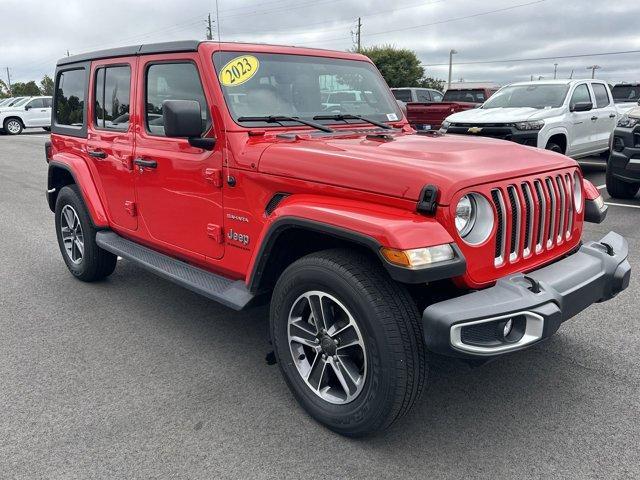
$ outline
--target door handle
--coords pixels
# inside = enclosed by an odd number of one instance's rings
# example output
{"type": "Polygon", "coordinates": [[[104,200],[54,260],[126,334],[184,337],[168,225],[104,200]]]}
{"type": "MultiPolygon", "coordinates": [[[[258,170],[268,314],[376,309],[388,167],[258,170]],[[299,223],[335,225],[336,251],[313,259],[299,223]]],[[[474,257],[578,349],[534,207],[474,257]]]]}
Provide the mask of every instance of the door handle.
{"type": "Polygon", "coordinates": [[[610,113],[609,118],[612,118],[610,119],[616,118],[617,115],[615,114],[611,114],[610,113]]]}
{"type": "Polygon", "coordinates": [[[88,151],[89,156],[96,158],[104,159],[108,156],[107,155],[104,151],[99,150],[91,151],[92,150],[88,151]]]}
{"type": "Polygon", "coordinates": [[[157,161],[153,160],[146,160],[141,158],[137,158],[134,160],[134,164],[140,167],[155,168],[157,167],[157,161]]]}
{"type": "Polygon", "coordinates": [[[599,118],[596,116],[595,116],[591,117],[592,122],[593,121],[595,121],[599,118]]]}

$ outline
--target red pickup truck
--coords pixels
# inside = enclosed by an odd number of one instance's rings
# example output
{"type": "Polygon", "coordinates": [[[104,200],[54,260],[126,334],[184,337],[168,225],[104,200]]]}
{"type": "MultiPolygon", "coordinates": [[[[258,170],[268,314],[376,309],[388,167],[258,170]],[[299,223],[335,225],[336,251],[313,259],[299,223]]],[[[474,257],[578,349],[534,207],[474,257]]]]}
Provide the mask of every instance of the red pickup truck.
{"type": "MultiPolygon", "coordinates": [[[[79,281],[92,282],[107,278],[118,267],[118,257],[236,310],[270,301],[269,332],[277,363],[296,400],[319,422],[344,435],[361,436],[386,428],[409,411],[425,388],[430,351],[480,362],[529,347],[554,334],[561,324],[592,304],[612,298],[630,284],[627,241],[614,232],[597,242],[581,240],[584,221],[602,221],[607,210],[597,189],[583,179],[577,163],[569,157],[508,142],[432,132],[417,134],[407,123],[382,76],[366,56],[345,52],[256,44],[186,41],[119,48],[62,58],[56,67],[51,140],[45,150],[48,167],[47,203],[54,214],[57,242],[66,267],[79,281]],[[323,105],[323,88],[361,93],[323,105]]],[[[142,284],[136,315],[157,297],[142,284]]],[[[240,342],[229,350],[229,363],[238,355],[256,355],[242,350],[240,342]]],[[[80,289],[59,301],[66,304],[87,290],[80,289]]],[[[247,381],[240,375],[230,383],[247,381]]]]}
{"type": "Polygon", "coordinates": [[[407,103],[407,119],[413,128],[417,130],[438,130],[445,118],[454,113],[475,108],[486,100],[498,90],[497,86],[468,88],[464,87],[449,88],[445,93],[442,102],[418,103],[407,103]]]}

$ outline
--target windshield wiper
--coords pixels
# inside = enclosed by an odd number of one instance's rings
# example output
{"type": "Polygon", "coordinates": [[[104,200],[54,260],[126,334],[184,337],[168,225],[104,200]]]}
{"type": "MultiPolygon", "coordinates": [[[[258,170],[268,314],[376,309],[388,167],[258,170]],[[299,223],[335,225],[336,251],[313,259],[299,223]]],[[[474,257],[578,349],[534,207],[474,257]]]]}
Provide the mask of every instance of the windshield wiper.
{"type": "Polygon", "coordinates": [[[360,120],[374,125],[386,129],[392,129],[392,127],[384,123],[373,120],[359,115],[347,114],[336,114],[332,115],[318,115],[313,117],[314,120],[335,120],[339,121],[354,120],[360,120]]]}
{"type": "Polygon", "coordinates": [[[271,115],[272,116],[247,116],[239,117],[236,121],[243,122],[255,122],[278,123],[285,121],[297,122],[317,129],[328,133],[332,133],[335,131],[330,128],[315,122],[305,120],[298,117],[294,117],[284,116],[279,115],[275,116],[271,115]]]}

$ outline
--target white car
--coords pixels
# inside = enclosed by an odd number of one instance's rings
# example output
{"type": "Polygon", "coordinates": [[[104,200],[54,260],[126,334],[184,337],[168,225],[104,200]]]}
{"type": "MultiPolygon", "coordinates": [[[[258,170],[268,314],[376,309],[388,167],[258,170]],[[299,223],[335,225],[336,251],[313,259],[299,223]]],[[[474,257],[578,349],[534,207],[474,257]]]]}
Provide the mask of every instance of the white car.
{"type": "Polygon", "coordinates": [[[8,107],[0,107],[0,124],[6,134],[13,135],[20,134],[24,128],[30,128],[39,127],[49,131],[51,123],[51,117],[52,97],[48,96],[39,96],[35,97],[28,97],[8,107]]]}
{"type": "Polygon", "coordinates": [[[585,80],[556,80],[515,83],[502,88],[491,97],[479,108],[456,113],[447,117],[441,128],[442,132],[492,137],[550,150],[576,158],[602,153],[609,149],[609,138],[616,125],[618,115],[609,86],[603,81],[589,79],[585,80]]]}
{"type": "Polygon", "coordinates": [[[622,83],[614,85],[611,89],[613,97],[619,116],[621,116],[630,110],[638,107],[638,102],[640,99],[640,83],[622,83]]]}

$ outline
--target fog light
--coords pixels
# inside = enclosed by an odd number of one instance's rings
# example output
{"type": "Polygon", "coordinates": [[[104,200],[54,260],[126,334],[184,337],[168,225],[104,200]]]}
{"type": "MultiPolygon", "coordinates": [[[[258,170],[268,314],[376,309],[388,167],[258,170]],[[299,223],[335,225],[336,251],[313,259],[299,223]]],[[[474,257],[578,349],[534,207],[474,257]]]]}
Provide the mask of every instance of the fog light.
{"type": "Polygon", "coordinates": [[[511,332],[513,328],[513,319],[509,319],[504,325],[503,330],[503,338],[506,338],[511,332]]]}

